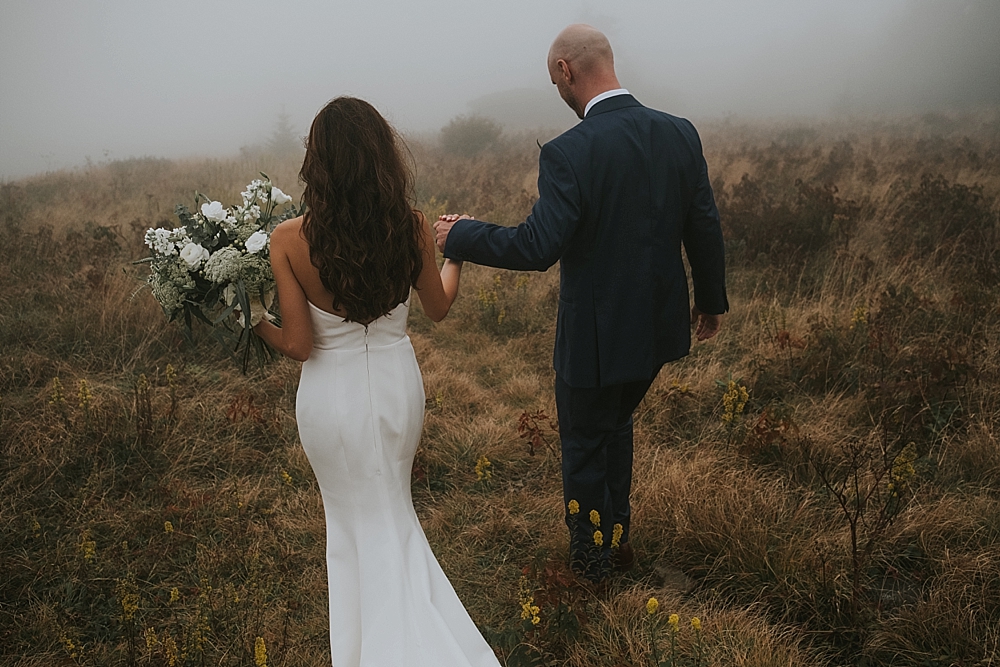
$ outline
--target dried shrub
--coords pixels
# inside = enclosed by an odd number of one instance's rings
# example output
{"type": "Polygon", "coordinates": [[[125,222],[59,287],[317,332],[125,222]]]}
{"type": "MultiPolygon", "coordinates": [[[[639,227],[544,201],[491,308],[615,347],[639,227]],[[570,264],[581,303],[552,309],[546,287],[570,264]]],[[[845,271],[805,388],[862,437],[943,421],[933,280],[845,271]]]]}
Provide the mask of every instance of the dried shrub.
{"type": "Polygon", "coordinates": [[[889,247],[898,254],[908,252],[923,256],[944,259],[954,255],[953,273],[960,279],[994,286],[1000,279],[1000,270],[997,266],[998,238],[998,218],[993,209],[993,198],[985,196],[982,185],[967,186],[961,183],[953,183],[941,175],[924,174],[917,187],[904,195],[888,226],[894,241],[889,247]]]}
{"type": "Polygon", "coordinates": [[[860,207],[855,201],[841,198],[837,187],[831,184],[813,184],[800,180],[795,180],[793,192],[772,194],[750,175],[744,174],[740,182],[732,187],[728,195],[721,195],[718,202],[730,258],[739,263],[767,263],[795,269],[821,252],[837,245],[847,246],[858,222],[860,207]]]}
{"type": "Polygon", "coordinates": [[[496,145],[503,131],[501,126],[493,120],[481,116],[474,115],[470,116],[458,116],[454,118],[440,130],[440,143],[446,153],[463,157],[471,158],[496,145]]]}

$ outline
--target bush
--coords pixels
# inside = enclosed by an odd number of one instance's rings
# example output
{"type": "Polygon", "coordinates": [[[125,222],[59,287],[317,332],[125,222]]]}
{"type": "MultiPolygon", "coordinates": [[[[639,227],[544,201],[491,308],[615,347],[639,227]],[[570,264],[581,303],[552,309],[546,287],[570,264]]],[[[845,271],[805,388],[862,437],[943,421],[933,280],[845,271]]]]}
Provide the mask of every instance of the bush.
{"type": "Polygon", "coordinates": [[[967,277],[995,285],[999,277],[995,260],[998,239],[996,215],[992,211],[992,200],[984,195],[982,186],[951,183],[941,175],[924,174],[918,187],[905,195],[890,225],[890,229],[899,242],[894,245],[898,252],[911,252],[924,257],[937,255],[944,256],[955,252],[960,253],[961,265],[972,270],[967,277]]]}
{"type": "Polygon", "coordinates": [[[740,182],[733,187],[728,197],[721,191],[718,203],[731,257],[737,261],[764,261],[798,268],[809,258],[837,243],[847,245],[857,224],[860,207],[855,201],[839,198],[837,186],[830,184],[813,185],[796,179],[794,193],[771,195],[751,176],[744,174],[740,182]]]}
{"type": "Polygon", "coordinates": [[[492,120],[481,116],[474,115],[470,116],[457,116],[441,129],[440,140],[441,146],[446,153],[466,157],[472,157],[491,147],[495,146],[502,133],[502,127],[492,120]]]}

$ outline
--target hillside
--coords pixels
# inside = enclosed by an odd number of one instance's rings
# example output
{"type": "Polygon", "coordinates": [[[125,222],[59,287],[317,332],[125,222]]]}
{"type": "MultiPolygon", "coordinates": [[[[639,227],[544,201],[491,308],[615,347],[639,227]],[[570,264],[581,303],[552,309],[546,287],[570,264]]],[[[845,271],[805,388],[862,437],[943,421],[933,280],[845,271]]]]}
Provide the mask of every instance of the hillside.
{"type": "MultiPolygon", "coordinates": [[[[508,665],[741,665],[991,665],[1000,659],[1000,118],[994,113],[818,124],[725,122],[700,127],[726,233],[732,310],[720,335],[664,369],[637,413],[632,532],[638,567],[596,594],[568,577],[551,362],[559,272],[522,274],[468,266],[453,313],[436,326],[414,306],[409,329],[424,376],[427,404],[424,436],[412,471],[414,500],[430,542],[470,613],[508,665]],[[540,609],[538,625],[522,622],[522,604],[529,595],[540,609]],[[648,598],[658,599],[659,612],[647,614],[648,598]],[[679,613],[676,635],[666,619],[679,613]]],[[[142,233],[150,226],[174,226],[173,207],[199,191],[228,203],[261,170],[297,199],[296,161],[248,154],[240,158],[194,161],[136,158],[0,184],[0,665],[249,665],[262,637],[270,666],[329,665],[323,512],[317,486],[297,438],[293,411],[299,364],[286,359],[245,376],[203,331],[192,344],[165,318],[144,284],[142,233]]],[[[538,150],[534,136],[523,133],[467,158],[413,141],[418,204],[431,220],[446,210],[510,225],[521,221],[534,202],[538,150]]]]}

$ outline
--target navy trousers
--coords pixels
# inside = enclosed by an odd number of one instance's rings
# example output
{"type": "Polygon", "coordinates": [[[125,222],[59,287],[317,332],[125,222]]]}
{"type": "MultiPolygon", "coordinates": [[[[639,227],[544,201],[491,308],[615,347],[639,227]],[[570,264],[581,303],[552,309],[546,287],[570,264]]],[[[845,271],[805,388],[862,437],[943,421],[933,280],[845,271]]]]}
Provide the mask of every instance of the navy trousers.
{"type": "Polygon", "coordinates": [[[610,570],[609,561],[611,544],[616,524],[621,526],[620,544],[628,543],[630,524],[630,496],[633,456],[633,413],[656,377],[658,370],[647,380],[596,388],[573,388],[557,376],[555,389],[562,453],[562,469],[566,522],[570,532],[570,561],[574,570],[592,580],[602,580],[610,570]],[[575,501],[579,512],[570,512],[571,501],[575,501]],[[595,533],[601,531],[600,546],[595,543],[595,533]]]}

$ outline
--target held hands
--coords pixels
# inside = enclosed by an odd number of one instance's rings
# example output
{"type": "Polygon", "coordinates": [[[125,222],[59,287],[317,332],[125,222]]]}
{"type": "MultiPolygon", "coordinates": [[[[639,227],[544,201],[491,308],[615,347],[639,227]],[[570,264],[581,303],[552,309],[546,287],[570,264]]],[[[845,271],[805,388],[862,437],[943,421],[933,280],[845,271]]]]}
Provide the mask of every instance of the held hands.
{"type": "Polygon", "coordinates": [[[438,220],[433,226],[436,232],[436,244],[439,250],[443,253],[445,248],[448,235],[452,227],[457,220],[464,219],[472,219],[472,217],[464,214],[460,216],[456,214],[440,215],[438,220]]]}
{"type": "Polygon", "coordinates": [[[722,324],[722,315],[714,315],[702,313],[695,305],[691,312],[692,325],[696,325],[696,337],[698,341],[705,341],[715,336],[721,328],[722,324]]]}

